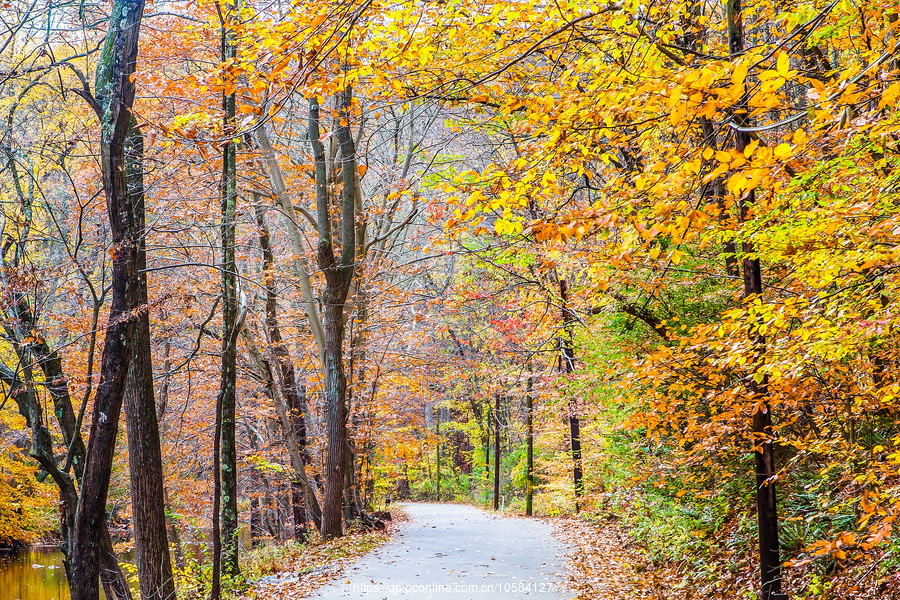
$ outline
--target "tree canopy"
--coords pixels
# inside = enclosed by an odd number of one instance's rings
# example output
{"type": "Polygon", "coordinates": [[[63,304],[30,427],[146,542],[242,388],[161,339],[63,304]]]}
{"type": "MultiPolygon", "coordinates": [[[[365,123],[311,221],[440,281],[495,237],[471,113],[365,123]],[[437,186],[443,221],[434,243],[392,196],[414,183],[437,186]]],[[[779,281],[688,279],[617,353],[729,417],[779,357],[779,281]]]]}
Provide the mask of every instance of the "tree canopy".
{"type": "Polygon", "coordinates": [[[253,538],[340,538],[349,528],[381,528],[384,501],[413,498],[478,502],[538,513],[611,517],[691,588],[733,595],[751,588],[765,600],[794,596],[885,598],[898,573],[896,522],[900,505],[900,396],[897,294],[900,239],[900,10],[895,2],[730,0],[554,1],[213,0],[91,3],[14,0],[0,4],[0,382],[0,540],[30,542],[54,529],[62,540],[73,598],[94,600],[98,577],[109,598],[128,598],[126,577],[111,554],[110,527],[133,527],[142,598],[169,598],[183,568],[180,545],[212,528],[213,574],[207,584],[214,599],[240,585],[238,530],[246,523],[253,538]]]}

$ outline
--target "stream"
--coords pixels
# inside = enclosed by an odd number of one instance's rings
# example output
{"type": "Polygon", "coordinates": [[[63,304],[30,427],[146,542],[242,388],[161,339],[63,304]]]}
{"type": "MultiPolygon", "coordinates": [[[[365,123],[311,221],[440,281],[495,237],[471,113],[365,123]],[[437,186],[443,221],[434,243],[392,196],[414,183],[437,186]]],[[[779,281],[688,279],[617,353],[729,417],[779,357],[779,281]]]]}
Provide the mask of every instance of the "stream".
{"type": "Polygon", "coordinates": [[[50,548],[27,548],[17,551],[0,553],[0,600],[69,600],[69,593],[62,560],[64,555],[57,550],[50,548]]]}
{"type": "MultiPolygon", "coordinates": [[[[69,592],[63,564],[63,553],[52,547],[29,547],[16,551],[0,551],[0,600],[70,600],[69,592]]],[[[205,544],[195,541],[183,542],[183,547],[186,557],[201,562],[205,560],[205,544]]],[[[242,548],[246,550],[250,545],[249,528],[243,527],[238,531],[242,548]]],[[[118,553],[120,562],[133,563],[135,559],[133,550],[118,553]]],[[[105,597],[101,588],[101,599],[105,597]]],[[[134,582],[131,587],[136,591],[134,582]]]]}
{"type": "MultiPolygon", "coordinates": [[[[70,596],[63,564],[63,553],[51,547],[30,547],[21,550],[0,552],[0,600],[69,600],[70,596]]],[[[119,554],[120,562],[133,562],[133,550],[119,554]]],[[[105,597],[101,588],[101,599],[105,597]]]]}

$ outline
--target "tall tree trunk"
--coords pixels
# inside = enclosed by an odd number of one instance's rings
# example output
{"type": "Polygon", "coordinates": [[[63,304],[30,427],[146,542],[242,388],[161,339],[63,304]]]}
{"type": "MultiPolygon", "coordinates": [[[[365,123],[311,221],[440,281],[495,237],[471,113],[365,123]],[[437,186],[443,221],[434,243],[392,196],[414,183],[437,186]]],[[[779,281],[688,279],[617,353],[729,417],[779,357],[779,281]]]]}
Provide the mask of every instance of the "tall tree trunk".
{"type": "Polygon", "coordinates": [[[129,200],[140,235],[137,254],[138,276],[136,293],[140,308],[136,318],[132,352],[126,386],[124,404],[126,415],[132,508],[134,524],[135,547],[141,596],[142,600],[167,600],[176,597],[167,536],[161,448],[154,392],[146,270],[144,185],[143,180],[143,140],[132,119],[125,150],[126,172],[129,200]]]}
{"type": "MultiPolygon", "coordinates": [[[[355,311],[353,315],[350,343],[350,357],[347,398],[348,415],[356,432],[361,430],[360,414],[364,412],[359,401],[364,395],[360,392],[356,409],[352,410],[354,398],[353,390],[363,390],[366,375],[365,362],[365,337],[364,332],[368,316],[367,297],[362,287],[362,260],[355,267],[354,281],[355,311]]],[[[348,435],[346,458],[347,462],[345,473],[344,506],[345,520],[359,520],[363,522],[369,521],[360,492],[360,474],[357,469],[357,447],[354,439],[348,435]]],[[[364,227],[360,225],[357,234],[357,256],[363,256],[364,227]]],[[[345,308],[345,321],[350,316],[345,308]]]]}
{"type": "Polygon", "coordinates": [[[141,304],[138,294],[140,229],[135,218],[134,207],[130,206],[125,173],[125,149],[134,98],[134,86],[131,77],[135,70],[140,26],[144,4],[143,0],[114,0],[108,33],[98,63],[96,79],[97,106],[101,122],[101,147],[100,158],[113,247],[112,294],[109,319],[101,362],[100,379],[95,400],[84,472],[75,520],[70,585],[72,600],[97,600],[101,547],[111,469],[128,368],[132,352],[132,340],[135,323],[134,312],[141,304]]]}
{"type": "Polygon", "coordinates": [[[297,276],[301,299],[300,304],[307,319],[320,361],[324,364],[324,330],[321,318],[317,310],[318,303],[313,291],[310,274],[311,268],[305,256],[305,243],[303,233],[298,224],[300,218],[287,188],[282,170],[268,135],[267,124],[261,123],[256,130],[256,138],[268,178],[291,245],[293,266],[297,276]]]}
{"type": "Polygon", "coordinates": [[[487,481],[490,481],[491,477],[491,434],[493,429],[491,411],[489,403],[485,403],[485,408],[484,412],[485,416],[485,423],[483,439],[482,438],[484,457],[484,476],[487,481]]]}
{"type": "Polygon", "coordinates": [[[214,430],[213,451],[213,493],[211,545],[212,561],[212,567],[210,596],[211,600],[221,600],[221,571],[222,551],[221,518],[221,434],[222,429],[219,403],[217,401],[214,430]]]}
{"type": "Polygon", "coordinates": [[[325,357],[325,418],[327,451],[325,469],[325,490],[322,509],[322,536],[326,539],[343,536],[342,513],[342,501],[344,496],[347,436],[346,427],[347,412],[345,403],[346,385],[342,360],[343,320],[342,316],[343,300],[335,291],[331,284],[326,288],[324,321],[326,342],[325,357]]]}
{"type": "MultiPolygon", "coordinates": [[[[294,379],[294,392],[289,405],[289,419],[303,461],[308,464],[307,445],[306,411],[306,391],[305,387],[298,386],[294,379]]],[[[294,526],[294,538],[301,542],[307,542],[309,535],[307,524],[307,502],[303,484],[298,477],[293,477],[291,481],[290,502],[294,526]]],[[[313,502],[317,503],[313,493],[313,502]]],[[[293,376],[292,365],[291,367],[291,376],[293,376]]]]}
{"type": "Polygon", "coordinates": [[[435,423],[435,433],[437,441],[436,448],[436,499],[439,503],[441,499],[441,435],[440,429],[441,421],[441,409],[438,405],[435,423]]]}
{"type": "Polygon", "coordinates": [[[501,396],[498,392],[495,396],[494,425],[495,430],[494,443],[494,469],[493,492],[493,510],[499,510],[500,502],[500,475],[501,425],[500,420],[501,400],[501,396]]]}
{"type": "Polygon", "coordinates": [[[34,317],[28,309],[28,319],[31,336],[36,340],[28,346],[44,376],[50,396],[54,406],[54,412],[60,427],[64,442],[71,455],[71,464],[76,474],[82,473],[86,449],[80,433],[69,390],[68,381],[63,371],[61,358],[57,352],[49,348],[42,335],[38,334],[34,325],[34,317]]]}
{"type": "Polygon", "coordinates": [[[533,431],[533,378],[531,372],[531,366],[529,362],[528,369],[528,376],[526,380],[525,400],[526,408],[526,516],[532,516],[533,512],[534,476],[533,431]]]}
{"type": "MultiPolygon", "coordinates": [[[[174,512],[174,506],[171,501],[167,489],[163,486],[168,543],[172,551],[176,567],[183,568],[185,564],[177,516],[174,512]]],[[[165,425],[164,421],[167,410],[172,368],[171,353],[171,344],[168,340],[163,345],[163,376],[157,400],[157,411],[156,416],[160,431],[160,438],[164,433],[165,425]]]]}
{"type": "MultiPolygon", "coordinates": [[[[765,375],[758,382],[751,372],[748,385],[753,402],[759,407],[752,416],[757,497],[757,507],[762,600],[777,600],[784,597],[781,591],[781,571],[775,479],[777,472],[775,468],[771,409],[766,399],[768,395],[768,379],[765,375]]],[[[743,242],[742,247],[742,268],[745,299],[759,297],[763,291],[760,262],[758,258],[751,258],[755,252],[752,242],[743,242]]],[[[727,0],[725,5],[728,31],[729,48],[732,60],[744,55],[745,46],[741,0],[727,0]]],[[[734,121],[738,127],[747,127],[750,123],[746,93],[734,108],[734,121]]],[[[749,209],[755,201],[755,193],[751,191],[739,199],[739,217],[742,222],[747,219],[749,209]]],[[[750,134],[735,129],[734,148],[741,153],[750,142],[750,134]]],[[[762,356],[765,350],[766,340],[761,334],[751,334],[753,347],[757,358],[753,364],[762,356]]]]}
{"type": "MultiPolygon", "coordinates": [[[[377,374],[368,396],[363,392],[367,386],[366,341],[369,313],[369,295],[364,284],[364,268],[367,249],[367,222],[361,217],[356,219],[356,262],[354,269],[352,290],[355,310],[352,321],[350,344],[349,386],[347,404],[355,431],[366,431],[371,424],[372,413],[366,408],[366,402],[371,403],[375,397],[377,374]],[[354,397],[354,391],[360,392],[354,397]],[[357,403],[354,409],[354,398],[357,403]]],[[[348,440],[348,466],[349,476],[345,477],[345,501],[348,506],[347,513],[367,524],[377,523],[366,513],[365,486],[363,477],[364,467],[370,450],[367,437],[363,441],[362,449],[358,451],[355,441],[351,436],[348,440]],[[361,455],[362,459],[358,464],[357,457],[361,455]]],[[[362,213],[362,195],[358,180],[354,174],[354,195],[358,210],[362,213]]],[[[345,318],[349,318],[349,311],[345,310],[345,318]]]]}
{"type": "Polygon", "coordinates": [[[323,370],[325,394],[324,410],[326,430],[325,490],[322,508],[322,537],[328,539],[343,535],[342,502],[344,494],[347,445],[347,386],[343,359],[344,317],[346,301],[356,266],[356,196],[357,176],[356,151],[349,124],[352,90],[347,88],[338,94],[338,117],[335,130],[341,154],[340,237],[341,257],[336,257],[332,237],[326,159],[323,145],[320,140],[319,107],[316,99],[310,99],[309,136],[313,151],[315,166],[317,221],[319,240],[317,250],[317,259],[326,281],[323,295],[325,344],[323,370]]]}
{"type": "Polygon", "coordinates": [[[258,201],[254,207],[263,259],[263,285],[266,292],[265,313],[265,325],[270,357],[269,373],[273,370],[276,374],[280,396],[272,389],[272,396],[290,451],[295,474],[292,486],[301,493],[294,493],[292,503],[294,507],[295,535],[303,542],[306,538],[306,506],[310,510],[317,529],[321,522],[321,510],[311,484],[306,478],[305,469],[308,463],[306,415],[307,411],[306,390],[298,384],[295,370],[287,346],[284,342],[278,321],[277,306],[277,294],[275,286],[274,256],[271,249],[270,236],[262,206],[258,201]]]}
{"type": "MultiPolygon", "coordinates": [[[[568,289],[567,282],[564,278],[559,278],[559,284],[563,330],[560,339],[560,361],[561,371],[566,374],[572,374],[575,369],[574,328],[577,320],[569,305],[568,289]]],[[[584,486],[580,429],[580,421],[578,407],[574,399],[570,399],[568,403],[568,419],[570,431],[570,443],[573,466],[572,467],[575,501],[575,511],[580,512],[580,499],[584,491],[584,486]]]]}
{"type": "MultiPolygon", "coordinates": [[[[236,344],[239,331],[236,265],[235,258],[235,222],[237,195],[236,156],[237,146],[233,137],[235,114],[235,94],[222,94],[223,127],[227,140],[223,146],[221,191],[222,301],[222,337],[220,386],[217,401],[217,424],[219,447],[218,465],[219,475],[219,531],[214,531],[214,536],[218,536],[218,551],[214,557],[214,586],[212,591],[213,599],[219,596],[220,573],[233,578],[240,576],[239,561],[237,486],[236,407],[236,344]]],[[[221,55],[223,62],[235,59],[236,50],[229,20],[236,6],[236,2],[228,2],[221,28],[221,55]]]]}

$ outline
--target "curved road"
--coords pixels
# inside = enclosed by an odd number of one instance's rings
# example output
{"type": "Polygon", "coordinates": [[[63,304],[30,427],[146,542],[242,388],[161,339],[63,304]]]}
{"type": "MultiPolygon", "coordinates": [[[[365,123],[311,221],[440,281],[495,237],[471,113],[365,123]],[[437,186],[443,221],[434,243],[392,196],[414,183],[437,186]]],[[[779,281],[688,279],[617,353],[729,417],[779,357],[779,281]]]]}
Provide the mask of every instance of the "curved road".
{"type": "Polygon", "coordinates": [[[318,589],[311,597],[323,600],[342,600],[348,598],[360,598],[378,600],[508,600],[526,598],[545,600],[564,600],[575,596],[563,587],[565,564],[563,547],[553,538],[549,525],[537,520],[500,517],[469,506],[444,504],[405,504],[410,521],[402,523],[394,538],[347,569],[339,580],[318,589]]]}

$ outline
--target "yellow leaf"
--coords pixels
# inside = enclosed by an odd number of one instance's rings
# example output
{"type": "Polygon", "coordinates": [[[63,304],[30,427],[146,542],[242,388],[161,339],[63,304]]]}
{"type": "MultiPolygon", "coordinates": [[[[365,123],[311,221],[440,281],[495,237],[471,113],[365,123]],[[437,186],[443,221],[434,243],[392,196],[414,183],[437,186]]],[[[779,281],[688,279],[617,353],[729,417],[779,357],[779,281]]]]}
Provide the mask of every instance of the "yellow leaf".
{"type": "Polygon", "coordinates": [[[759,139],[754,139],[746,146],[743,153],[746,158],[750,158],[758,146],[759,144],[759,139]]]}
{"type": "Polygon", "coordinates": [[[791,146],[786,143],[782,143],[777,146],[774,150],[774,155],[777,159],[781,160],[785,160],[791,156],[792,152],[791,146]]]}
{"type": "Polygon", "coordinates": [[[747,66],[744,62],[740,62],[735,66],[731,76],[731,81],[733,85],[738,85],[743,84],[746,78],[748,70],[747,66]]]}
{"type": "MultiPolygon", "coordinates": [[[[772,92],[778,90],[786,83],[786,78],[779,76],[764,78],[761,76],[762,83],[761,88],[761,92],[772,92]]],[[[767,71],[760,75],[764,75],[767,73],[775,73],[771,71],[767,71]]]]}
{"type": "Polygon", "coordinates": [[[781,52],[778,57],[777,60],[776,70],[781,77],[786,78],[789,76],[790,62],[790,58],[788,54],[784,52],[781,52]]]}
{"type": "Polygon", "coordinates": [[[896,102],[900,93],[900,81],[889,86],[882,94],[878,107],[880,109],[886,106],[896,106],[896,102]]]}

